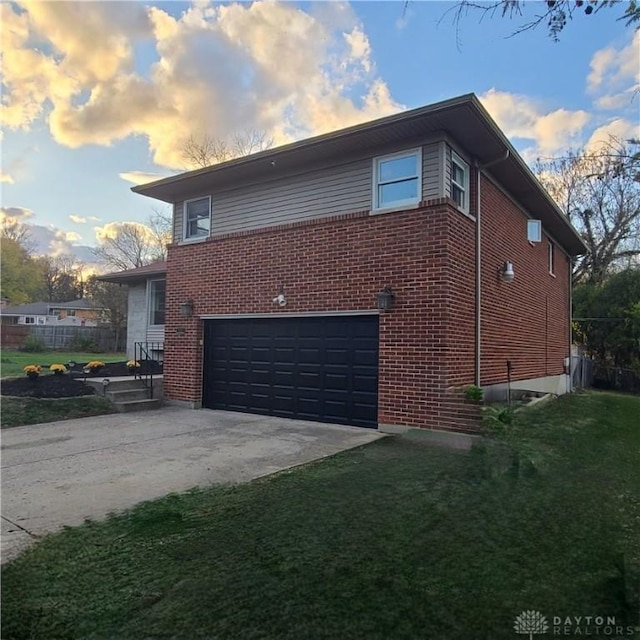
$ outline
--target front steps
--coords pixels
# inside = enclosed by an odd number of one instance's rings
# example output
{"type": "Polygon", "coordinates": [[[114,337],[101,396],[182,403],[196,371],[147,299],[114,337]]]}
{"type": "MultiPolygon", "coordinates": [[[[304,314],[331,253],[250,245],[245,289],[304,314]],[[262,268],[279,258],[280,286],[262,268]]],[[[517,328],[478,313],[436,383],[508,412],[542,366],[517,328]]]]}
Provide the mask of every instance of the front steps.
{"type": "Polygon", "coordinates": [[[106,379],[109,383],[105,385],[101,379],[87,379],[86,383],[95,388],[97,394],[105,397],[113,404],[117,411],[122,413],[147,410],[160,408],[162,402],[161,398],[162,392],[162,375],[154,376],[153,383],[154,398],[150,398],[150,391],[142,380],[131,377],[125,377],[106,379]]]}

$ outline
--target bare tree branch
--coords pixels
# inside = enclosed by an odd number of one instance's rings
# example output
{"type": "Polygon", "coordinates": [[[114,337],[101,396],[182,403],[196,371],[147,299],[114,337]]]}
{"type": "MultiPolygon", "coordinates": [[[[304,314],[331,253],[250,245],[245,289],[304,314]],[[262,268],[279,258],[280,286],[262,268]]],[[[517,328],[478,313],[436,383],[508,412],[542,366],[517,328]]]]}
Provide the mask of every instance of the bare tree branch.
{"type": "MultiPolygon", "coordinates": [[[[557,41],[569,21],[582,14],[589,16],[593,15],[605,8],[611,8],[624,7],[624,13],[617,18],[624,21],[627,26],[640,23],[640,4],[635,0],[626,0],[622,2],[618,0],[547,0],[543,2],[535,2],[525,3],[525,0],[498,0],[487,3],[481,3],[470,0],[461,0],[452,7],[446,11],[445,15],[452,13],[457,34],[462,18],[473,12],[479,14],[481,22],[485,17],[494,17],[496,13],[500,13],[502,18],[513,19],[523,17],[526,13],[526,7],[535,6],[537,13],[514,31],[509,37],[513,37],[526,31],[533,30],[545,24],[551,39],[557,41]]],[[[409,3],[405,2],[404,13],[409,3]]]]}
{"type": "Polygon", "coordinates": [[[92,249],[92,253],[101,261],[112,268],[119,270],[125,270],[146,265],[158,259],[158,247],[154,241],[153,234],[149,228],[139,223],[126,222],[118,225],[117,231],[114,235],[103,238],[101,244],[97,247],[92,249]]]}
{"type": "Polygon", "coordinates": [[[232,133],[228,139],[224,139],[213,137],[206,133],[195,135],[190,135],[183,147],[182,151],[183,159],[186,165],[185,169],[203,168],[208,166],[268,149],[273,145],[273,140],[263,131],[248,129],[248,130],[232,133]]]}
{"type": "Polygon", "coordinates": [[[637,141],[624,141],[612,136],[608,142],[595,152],[570,153],[563,157],[538,162],[535,168],[540,180],[579,231],[589,250],[588,254],[578,259],[574,273],[575,282],[600,282],[616,269],[625,266],[640,256],[640,182],[637,177],[640,170],[640,155],[634,151],[637,141]]]}

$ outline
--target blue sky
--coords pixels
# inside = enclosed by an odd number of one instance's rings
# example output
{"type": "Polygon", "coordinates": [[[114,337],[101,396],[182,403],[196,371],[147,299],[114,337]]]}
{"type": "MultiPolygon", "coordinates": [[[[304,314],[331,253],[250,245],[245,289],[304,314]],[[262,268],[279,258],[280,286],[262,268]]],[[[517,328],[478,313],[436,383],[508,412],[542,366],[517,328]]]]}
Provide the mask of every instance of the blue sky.
{"type": "Polygon", "coordinates": [[[411,2],[403,16],[403,2],[221,3],[199,2],[106,2],[2,4],[3,49],[1,202],[4,214],[30,225],[40,251],[54,254],[71,253],[90,263],[88,250],[125,221],[144,222],[161,204],[131,193],[131,185],[152,176],[171,175],[187,166],[180,152],[186,136],[206,134],[220,139],[246,129],[264,130],[279,144],[474,91],[527,160],[560,154],[614,134],[622,137],[639,136],[640,35],[616,19],[621,10],[613,9],[588,17],[578,13],[555,43],[542,27],[510,38],[510,34],[545,5],[529,1],[529,14],[518,19],[484,19],[472,12],[461,21],[457,34],[447,2],[411,2]]]}

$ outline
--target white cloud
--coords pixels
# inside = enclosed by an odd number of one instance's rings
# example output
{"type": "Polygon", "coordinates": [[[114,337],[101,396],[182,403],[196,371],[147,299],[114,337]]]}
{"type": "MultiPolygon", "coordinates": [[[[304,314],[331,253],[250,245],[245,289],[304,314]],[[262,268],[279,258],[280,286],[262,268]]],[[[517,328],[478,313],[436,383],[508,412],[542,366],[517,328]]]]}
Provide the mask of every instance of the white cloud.
{"type": "Polygon", "coordinates": [[[2,6],[9,55],[5,55],[3,81],[8,88],[0,119],[11,128],[28,128],[44,114],[55,141],[73,148],[90,143],[106,145],[130,135],[146,136],[155,163],[172,168],[183,168],[182,148],[189,135],[203,133],[222,140],[235,132],[250,129],[264,131],[278,144],[386,115],[401,109],[376,71],[369,40],[348,3],[322,3],[306,12],[292,4],[259,0],[250,4],[212,5],[208,2],[195,2],[177,18],[159,8],[131,2],[103,3],[26,3],[21,10],[9,3],[2,6]],[[141,70],[135,60],[136,45],[155,47],[158,58],[148,70],[141,70]]]}
{"type": "Polygon", "coordinates": [[[479,96],[480,100],[507,136],[511,138],[521,138],[533,142],[532,147],[524,151],[525,158],[537,155],[551,155],[561,150],[565,150],[580,141],[585,128],[592,118],[585,110],[572,110],[561,109],[549,110],[529,97],[491,89],[483,95],[479,96]]]}
{"type": "Polygon", "coordinates": [[[620,102],[627,94],[637,92],[640,88],[640,31],[635,30],[629,43],[621,48],[609,47],[597,51],[592,57],[590,65],[590,72],[587,78],[587,88],[590,93],[606,92],[606,95],[599,98],[602,108],[616,108],[614,104],[622,106],[620,102]]]}
{"type": "Polygon", "coordinates": [[[87,218],[71,214],[70,216],[69,214],[69,219],[73,222],[77,224],[83,224],[87,222],[87,218]]]}
{"type": "Polygon", "coordinates": [[[21,223],[25,223],[28,219],[33,217],[34,214],[32,210],[21,207],[0,207],[0,222],[3,222],[8,219],[14,221],[21,223]]]}
{"type": "Polygon", "coordinates": [[[34,224],[30,221],[34,216],[34,211],[21,207],[0,207],[0,223],[6,220],[19,222],[26,227],[28,234],[28,242],[36,255],[49,255],[54,257],[62,255],[75,257],[79,261],[85,263],[96,262],[90,247],[77,244],[82,238],[78,233],[65,231],[52,226],[46,226],[34,224]]]}
{"type": "Polygon", "coordinates": [[[126,181],[127,181],[136,185],[139,185],[151,182],[167,176],[155,173],[140,171],[131,171],[129,172],[124,172],[119,174],[119,177],[126,181]]]}
{"type": "Polygon", "coordinates": [[[594,103],[598,109],[607,110],[623,110],[633,108],[635,102],[637,109],[638,95],[638,88],[632,87],[624,91],[617,93],[604,95],[596,99],[594,103]]]}
{"type": "Polygon", "coordinates": [[[609,143],[612,136],[621,140],[625,140],[639,136],[639,128],[637,123],[633,123],[623,118],[617,118],[597,128],[590,137],[585,146],[586,150],[597,151],[598,148],[609,143]]]}
{"type": "Polygon", "coordinates": [[[130,227],[134,227],[141,233],[142,237],[147,237],[150,241],[154,239],[151,229],[142,223],[130,221],[126,222],[110,222],[102,226],[98,226],[94,227],[96,239],[100,245],[106,240],[116,238],[123,225],[130,227]]]}
{"type": "Polygon", "coordinates": [[[14,183],[14,179],[11,175],[0,170],[0,183],[5,183],[12,184],[14,183]]]}

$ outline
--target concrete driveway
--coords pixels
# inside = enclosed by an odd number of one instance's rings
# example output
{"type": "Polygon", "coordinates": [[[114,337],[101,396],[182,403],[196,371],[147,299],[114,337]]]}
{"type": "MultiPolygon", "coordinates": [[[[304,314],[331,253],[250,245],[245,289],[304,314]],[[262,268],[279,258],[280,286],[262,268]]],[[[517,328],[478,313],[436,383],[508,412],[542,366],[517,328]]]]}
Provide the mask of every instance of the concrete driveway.
{"type": "Polygon", "coordinates": [[[139,502],[197,486],[244,482],[376,440],[383,435],[374,430],[211,410],[192,410],[170,407],[142,413],[110,415],[7,429],[2,432],[2,562],[8,561],[43,535],[58,530],[64,525],[79,525],[87,518],[99,519],[114,511],[125,509],[139,502]]]}

